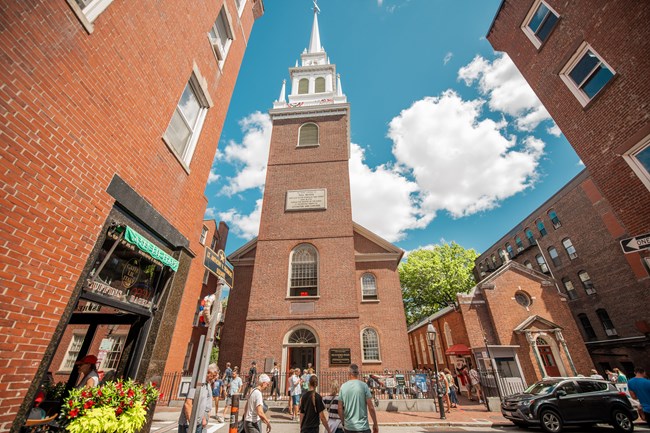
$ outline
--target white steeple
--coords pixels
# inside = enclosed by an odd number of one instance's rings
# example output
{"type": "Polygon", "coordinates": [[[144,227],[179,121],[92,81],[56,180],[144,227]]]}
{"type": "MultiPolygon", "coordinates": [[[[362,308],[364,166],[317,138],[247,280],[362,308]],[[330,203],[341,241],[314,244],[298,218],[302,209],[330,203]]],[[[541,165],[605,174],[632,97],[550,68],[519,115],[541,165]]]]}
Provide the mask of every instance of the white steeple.
{"type": "Polygon", "coordinates": [[[341,82],[340,75],[341,74],[337,74],[337,87],[336,96],[344,96],[343,94],[341,82]]]}
{"type": "Polygon", "coordinates": [[[318,21],[317,16],[320,11],[319,7],[317,5],[317,0],[314,0],[314,18],[308,53],[314,53],[323,51],[321,46],[319,30],[318,21]]]}

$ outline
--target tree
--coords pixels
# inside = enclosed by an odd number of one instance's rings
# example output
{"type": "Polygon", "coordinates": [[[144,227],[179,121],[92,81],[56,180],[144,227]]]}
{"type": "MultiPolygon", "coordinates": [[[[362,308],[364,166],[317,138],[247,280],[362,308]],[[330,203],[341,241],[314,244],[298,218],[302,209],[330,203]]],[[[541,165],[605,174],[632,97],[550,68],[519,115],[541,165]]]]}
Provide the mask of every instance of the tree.
{"type": "Polygon", "coordinates": [[[472,249],[468,250],[453,242],[434,246],[433,249],[419,249],[410,253],[406,261],[401,263],[399,267],[399,272],[405,310],[408,326],[455,302],[457,293],[466,293],[474,286],[475,280],[472,272],[474,261],[478,255],[476,251],[472,249]]]}

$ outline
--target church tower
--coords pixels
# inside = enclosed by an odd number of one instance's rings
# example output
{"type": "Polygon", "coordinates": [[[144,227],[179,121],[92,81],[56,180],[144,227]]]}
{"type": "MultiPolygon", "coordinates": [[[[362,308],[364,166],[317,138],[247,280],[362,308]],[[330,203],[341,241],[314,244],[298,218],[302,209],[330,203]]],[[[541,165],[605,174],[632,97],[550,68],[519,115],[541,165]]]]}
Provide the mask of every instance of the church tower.
{"type": "Polygon", "coordinates": [[[340,80],[321,43],[318,22],[319,9],[315,4],[312,30],[308,48],[302,51],[300,65],[290,68],[289,94],[287,99],[287,83],[283,82],[280,95],[270,111],[273,126],[259,233],[258,237],[227,257],[235,269],[235,282],[229,301],[227,319],[222,336],[220,362],[240,363],[244,371],[253,360],[258,361],[258,370],[268,370],[275,360],[283,371],[296,367],[305,368],[309,362],[318,370],[344,368],[355,362],[368,371],[411,368],[401,293],[396,268],[404,252],[352,221],[349,169],[350,143],[350,107],[342,90],[340,80]]]}

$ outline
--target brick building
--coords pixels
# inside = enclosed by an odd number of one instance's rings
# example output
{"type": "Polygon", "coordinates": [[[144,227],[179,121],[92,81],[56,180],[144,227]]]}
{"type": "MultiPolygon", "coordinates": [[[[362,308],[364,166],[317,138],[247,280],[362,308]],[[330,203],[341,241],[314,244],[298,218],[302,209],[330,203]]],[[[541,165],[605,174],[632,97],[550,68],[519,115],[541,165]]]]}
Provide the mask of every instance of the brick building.
{"type": "Polygon", "coordinates": [[[617,367],[631,375],[635,366],[643,366],[650,357],[650,321],[646,307],[640,307],[650,303],[650,279],[643,278],[642,269],[635,268],[623,253],[617,240],[624,231],[607,199],[602,194],[593,181],[588,170],[584,170],[553,196],[534,211],[476,259],[475,276],[479,282],[511,260],[548,275],[565,297],[594,363],[601,372],[617,367]]]}
{"type": "MultiPolygon", "coordinates": [[[[587,374],[593,366],[563,294],[559,293],[550,278],[542,273],[514,262],[509,261],[471,289],[468,294],[458,294],[457,306],[444,309],[408,328],[412,360],[423,368],[433,368],[433,358],[426,333],[429,320],[437,330],[436,355],[439,369],[449,368],[452,372],[466,364],[477,366],[483,378],[482,384],[489,396],[508,395],[523,391],[525,387],[546,376],[574,376],[579,373],[587,374]]],[[[466,388],[460,383],[461,391],[466,388]]]]}
{"type": "MultiPolygon", "coordinates": [[[[503,0],[487,35],[488,40],[496,50],[506,52],[533,89],[590,172],[594,183],[610,204],[622,228],[614,237],[617,241],[650,233],[650,119],[650,82],[647,72],[650,68],[648,50],[650,9],[643,2],[615,1],[503,0]]],[[[650,249],[625,255],[640,282],[649,278],[650,249]]]]}
{"type": "Polygon", "coordinates": [[[228,256],[234,267],[235,279],[221,342],[220,363],[230,362],[247,368],[251,361],[268,370],[274,360],[283,371],[312,363],[317,370],[343,368],[354,362],[366,370],[411,369],[410,359],[402,355],[408,351],[405,321],[397,266],[404,252],[352,221],[349,170],[350,117],[348,104],[335,70],[321,46],[316,11],[309,46],[301,55],[303,64],[289,69],[291,77],[291,92],[286,103],[284,82],[279,99],[270,112],[273,125],[259,236],[228,256]]]}
{"type": "MultiPolygon", "coordinates": [[[[70,0],[58,1],[10,2],[0,6],[2,61],[0,65],[2,111],[0,157],[2,177],[0,197],[0,285],[4,288],[0,297],[0,431],[18,431],[47,372],[63,372],[91,350],[105,351],[118,375],[144,380],[162,374],[170,349],[171,337],[181,305],[194,309],[203,275],[203,261],[195,259],[207,200],[203,194],[238,71],[254,19],[263,13],[262,0],[221,0],[203,3],[181,0],[150,2],[122,2],[107,0],[70,0]]],[[[74,386],[78,374],[72,369],[67,385],[74,386]]]]}

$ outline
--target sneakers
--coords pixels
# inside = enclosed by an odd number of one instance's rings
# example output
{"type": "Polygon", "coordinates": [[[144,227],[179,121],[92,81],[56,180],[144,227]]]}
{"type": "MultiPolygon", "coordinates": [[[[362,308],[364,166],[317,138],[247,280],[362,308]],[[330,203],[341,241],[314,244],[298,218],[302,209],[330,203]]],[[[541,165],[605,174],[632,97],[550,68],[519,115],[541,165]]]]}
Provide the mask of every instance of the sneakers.
{"type": "Polygon", "coordinates": [[[484,401],[480,399],[479,398],[479,403],[482,404],[484,403],[484,401]]]}

